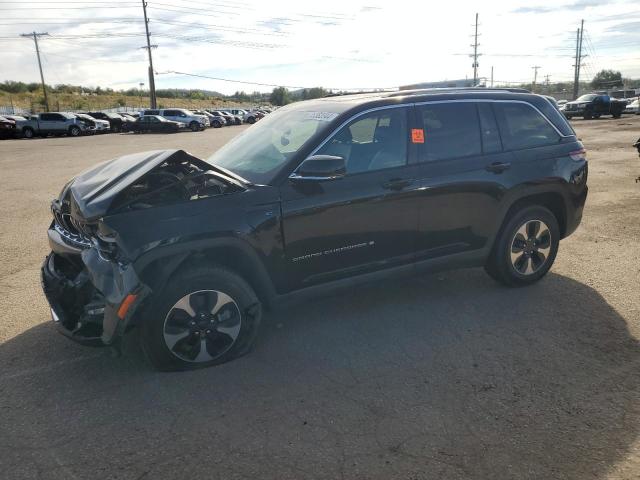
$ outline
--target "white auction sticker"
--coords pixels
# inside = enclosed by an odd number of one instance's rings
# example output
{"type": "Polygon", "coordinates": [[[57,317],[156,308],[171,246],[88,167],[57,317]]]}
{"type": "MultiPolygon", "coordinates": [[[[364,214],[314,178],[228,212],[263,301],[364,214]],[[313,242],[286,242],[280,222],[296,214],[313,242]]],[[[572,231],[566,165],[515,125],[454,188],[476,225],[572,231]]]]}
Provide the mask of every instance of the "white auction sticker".
{"type": "Polygon", "coordinates": [[[304,112],[304,119],[311,119],[320,121],[329,122],[336,118],[339,115],[336,113],[327,112],[313,111],[308,111],[304,112]]]}

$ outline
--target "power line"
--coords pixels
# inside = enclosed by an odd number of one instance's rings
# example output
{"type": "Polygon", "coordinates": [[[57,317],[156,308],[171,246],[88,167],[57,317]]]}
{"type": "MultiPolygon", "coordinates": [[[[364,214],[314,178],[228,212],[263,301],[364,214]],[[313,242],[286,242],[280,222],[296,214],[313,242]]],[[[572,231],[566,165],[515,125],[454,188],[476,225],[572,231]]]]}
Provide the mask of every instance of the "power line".
{"type": "MultiPolygon", "coordinates": [[[[291,89],[303,89],[314,88],[307,86],[297,86],[278,84],[273,84],[238,80],[219,77],[215,77],[206,75],[189,73],[170,70],[171,71],[159,72],[157,74],[171,74],[188,76],[226,82],[269,87],[281,87],[291,89]]],[[[327,87],[327,90],[336,91],[352,91],[393,90],[399,87],[371,87],[337,88],[331,88],[327,87]]]]}

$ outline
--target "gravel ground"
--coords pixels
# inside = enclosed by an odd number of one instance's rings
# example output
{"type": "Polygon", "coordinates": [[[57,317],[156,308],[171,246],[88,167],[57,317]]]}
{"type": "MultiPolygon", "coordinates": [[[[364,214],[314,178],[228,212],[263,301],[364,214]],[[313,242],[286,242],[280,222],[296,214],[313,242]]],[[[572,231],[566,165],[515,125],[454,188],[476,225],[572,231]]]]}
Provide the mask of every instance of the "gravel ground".
{"type": "Polygon", "coordinates": [[[275,479],[636,479],[640,478],[640,240],[640,185],[633,182],[640,173],[640,160],[631,145],[640,135],[640,116],[618,120],[574,121],[575,127],[590,153],[590,194],[581,228],[563,243],[551,273],[534,287],[512,290],[497,285],[479,269],[461,270],[373,285],[289,307],[267,317],[257,348],[248,356],[219,367],[189,373],[159,374],[148,367],[131,336],[124,357],[114,357],[108,350],[80,347],[55,333],[39,283],[39,265],[47,252],[46,229],[50,220],[49,203],[68,178],[98,161],[140,150],[177,147],[205,156],[246,127],[169,135],[111,135],[98,137],[0,141],[0,470],[6,479],[162,479],[166,478],[275,479]]]}

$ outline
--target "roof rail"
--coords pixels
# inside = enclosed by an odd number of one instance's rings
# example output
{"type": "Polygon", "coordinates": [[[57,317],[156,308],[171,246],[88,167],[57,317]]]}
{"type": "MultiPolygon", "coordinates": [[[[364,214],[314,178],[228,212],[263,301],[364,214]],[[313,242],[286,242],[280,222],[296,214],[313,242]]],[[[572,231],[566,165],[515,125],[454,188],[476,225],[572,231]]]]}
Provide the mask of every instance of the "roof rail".
{"type": "Polygon", "coordinates": [[[402,90],[391,93],[386,97],[406,96],[426,94],[433,93],[433,94],[444,93],[471,92],[484,91],[498,91],[514,93],[532,93],[524,88],[503,88],[495,87],[497,88],[477,87],[452,87],[450,88],[432,88],[408,90],[402,90]]]}

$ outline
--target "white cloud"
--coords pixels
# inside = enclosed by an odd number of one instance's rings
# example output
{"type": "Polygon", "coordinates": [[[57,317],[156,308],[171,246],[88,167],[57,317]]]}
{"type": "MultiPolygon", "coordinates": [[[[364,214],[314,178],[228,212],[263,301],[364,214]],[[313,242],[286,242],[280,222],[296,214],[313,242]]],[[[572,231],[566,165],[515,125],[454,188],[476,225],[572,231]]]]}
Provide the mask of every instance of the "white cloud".
{"type": "MultiPolygon", "coordinates": [[[[532,66],[539,65],[539,81],[548,74],[552,81],[571,80],[576,30],[584,17],[586,30],[584,72],[587,77],[602,68],[620,69],[626,77],[640,77],[637,48],[640,36],[630,23],[640,21],[640,10],[632,0],[602,4],[589,0],[558,2],[471,2],[359,1],[327,0],[312,7],[288,0],[260,1],[170,0],[149,0],[149,12],[155,65],[157,72],[178,71],[249,81],[296,86],[320,86],[340,88],[387,87],[422,81],[462,78],[472,75],[470,54],[475,11],[480,14],[480,76],[487,78],[493,65],[497,81],[531,81],[533,74],[532,66]]],[[[147,84],[145,40],[141,5],[136,1],[116,0],[112,3],[63,3],[56,1],[36,4],[27,0],[0,6],[4,38],[28,31],[48,31],[52,36],[41,40],[46,78],[49,83],[67,83],[119,88],[137,87],[139,82],[147,84]],[[101,5],[115,8],[96,9],[101,5]]],[[[38,74],[32,41],[18,38],[0,40],[0,80],[38,81],[38,74]]],[[[238,90],[267,90],[271,88],[166,74],[157,75],[157,88],[204,88],[229,93],[238,90]]]]}

